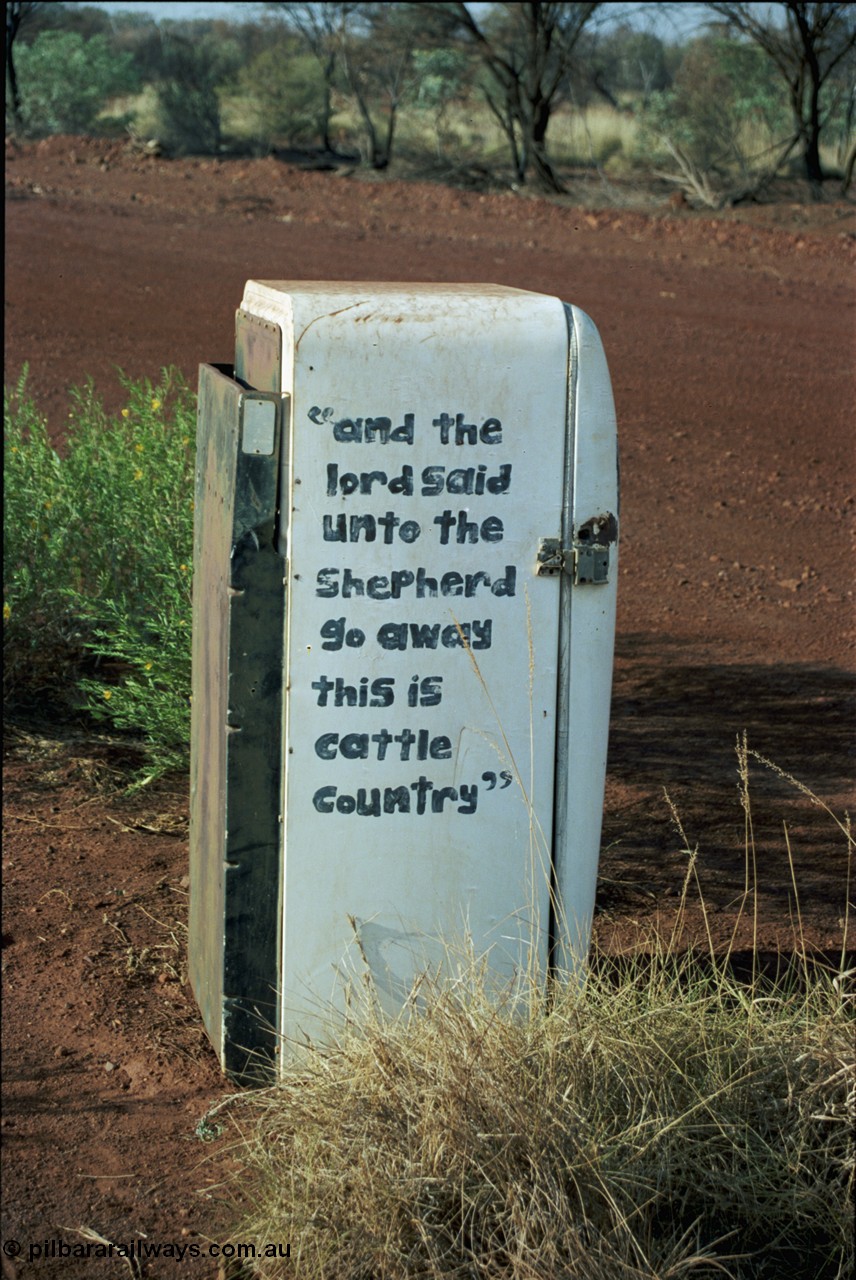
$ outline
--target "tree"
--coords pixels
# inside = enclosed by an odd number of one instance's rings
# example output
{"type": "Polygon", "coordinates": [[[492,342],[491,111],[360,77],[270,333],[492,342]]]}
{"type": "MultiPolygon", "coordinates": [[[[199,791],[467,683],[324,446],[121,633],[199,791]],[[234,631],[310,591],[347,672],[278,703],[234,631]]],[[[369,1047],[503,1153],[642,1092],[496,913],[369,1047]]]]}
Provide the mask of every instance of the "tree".
{"type": "Polygon", "coordinates": [[[442,157],[444,141],[454,136],[447,133],[447,121],[448,113],[454,103],[465,103],[472,89],[472,73],[474,65],[472,58],[463,50],[445,47],[416,49],[414,56],[414,64],[418,81],[415,105],[419,111],[431,115],[436,139],[436,152],[438,160],[442,157]]]}
{"type": "Polygon", "coordinates": [[[800,0],[783,0],[772,5],[709,3],[708,7],[732,29],[755,43],[771,61],[787,86],[794,126],[794,137],[802,146],[805,175],[814,197],[819,198],[824,178],[820,155],[821,132],[830,112],[822,106],[822,92],[835,71],[856,47],[856,11],[850,3],[807,3],[800,0]]]}
{"type": "Polygon", "coordinates": [[[325,98],[322,142],[327,151],[333,150],[329,133],[333,91],[337,88],[350,96],[359,114],[365,141],[364,158],[373,169],[385,169],[391,161],[399,108],[417,86],[419,77],[414,58],[415,45],[424,27],[424,6],[410,3],[344,3],[269,4],[267,8],[280,10],[319,63],[324,78],[325,98]]]}
{"type": "Polygon", "coordinates": [[[550,120],[560,99],[578,40],[600,5],[596,3],[534,3],[505,3],[494,5],[483,20],[465,3],[425,4],[419,7],[431,13],[435,22],[478,54],[488,74],[483,90],[487,104],[504,131],[509,147],[515,181],[525,184],[531,167],[539,184],[554,193],[563,189],[547,157],[546,138],[550,120]]]}
{"type": "Polygon", "coordinates": [[[165,124],[167,145],[177,153],[217,154],[221,141],[221,120],[218,87],[237,69],[240,53],[232,42],[219,39],[215,32],[205,32],[203,24],[184,24],[176,22],[163,24],[163,42],[161,66],[158,82],[158,97],[165,124]]]}
{"type": "Polygon", "coordinates": [[[267,150],[275,140],[285,139],[289,142],[316,142],[322,131],[326,139],[329,106],[325,99],[325,88],[318,62],[311,54],[295,49],[295,37],[287,35],[267,47],[242,68],[238,80],[238,87],[242,97],[255,107],[257,140],[267,150]]]}
{"type": "Polygon", "coordinates": [[[19,115],[21,124],[30,134],[83,133],[92,129],[106,100],[117,93],[127,92],[137,86],[131,58],[127,53],[116,53],[102,34],[86,39],[74,31],[44,30],[32,44],[23,46],[18,53],[20,74],[19,115]]]}
{"type": "MultiPolygon", "coordinates": [[[[663,91],[672,85],[676,55],[654,32],[638,29],[623,21],[605,33],[587,28],[578,43],[574,60],[574,74],[585,90],[586,83],[616,110],[633,111],[637,105],[646,106],[652,93],[663,91]]],[[[578,104],[583,97],[577,87],[575,99],[578,104]]]]}
{"type": "Polygon", "coordinates": [[[688,196],[710,207],[717,208],[755,198],[774,176],[797,143],[791,132],[788,104],[784,88],[771,63],[755,44],[714,33],[690,42],[670,89],[651,93],[641,113],[639,143],[657,161],[665,152],[677,170],[656,174],[681,187],[688,196]]]}
{"type": "Polygon", "coordinates": [[[330,122],[332,114],[332,98],[342,31],[346,28],[349,13],[356,7],[353,3],[269,3],[265,8],[281,13],[318,62],[323,76],[324,94],[321,124],[322,146],[325,151],[331,152],[330,122]]]}
{"type": "Polygon", "coordinates": [[[350,6],[350,13],[340,28],[338,49],[344,80],[361,118],[366,144],[365,158],[372,169],[385,169],[391,161],[398,111],[405,99],[417,90],[420,75],[414,57],[417,38],[423,33],[422,6],[418,4],[369,3],[350,6]]]}
{"type": "Polygon", "coordinates": [[[39,11],[47,8],[46,3],[39,3],[34,0],[11,0],[6,6],[6,80],[9,93],[11,114],[13,124],[16,128],[20,122],[21,100],[14,54],[14,45],[21,28],[35,17],[39,11]]]}

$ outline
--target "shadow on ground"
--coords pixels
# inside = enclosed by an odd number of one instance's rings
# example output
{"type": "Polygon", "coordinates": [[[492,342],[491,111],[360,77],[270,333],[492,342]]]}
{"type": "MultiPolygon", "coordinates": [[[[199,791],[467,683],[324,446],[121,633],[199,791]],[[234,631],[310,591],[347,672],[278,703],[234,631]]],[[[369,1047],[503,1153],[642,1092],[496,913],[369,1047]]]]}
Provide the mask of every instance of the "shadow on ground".
{"type": "Polygon", "coordinates": [[[801,788],[750,756],[749,765],[750,826],[743,807],[737,744],[745,732],[747,745],[828,804],[838,818],[844,819],[854,772],[856,679],[837,667],[790,663],[724,663],[704,660],[674,640],[635,634],[619,637],[613,697],[599,908],[610,910],[635,898],[640,908],[678,895],[687,864],[686,848],[698,847],[702,883],[718,911],[733,906],[743,892],[748,864],[762,894],[797,901],[793,885],[796,880],[800,910],[826,914],[833,929],[841,917],[846,894],[847,838],[831,817],[801,788]],[[675,806],[687,840],[681,838],[664,791],[675,806]]]}

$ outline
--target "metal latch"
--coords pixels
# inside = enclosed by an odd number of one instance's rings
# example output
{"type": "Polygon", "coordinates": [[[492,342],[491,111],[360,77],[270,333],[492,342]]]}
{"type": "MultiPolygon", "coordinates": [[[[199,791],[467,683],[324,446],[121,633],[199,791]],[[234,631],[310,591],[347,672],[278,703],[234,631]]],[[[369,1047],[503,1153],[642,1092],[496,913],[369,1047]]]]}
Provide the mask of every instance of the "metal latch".
{"type": "Polygon", "coordinates": [[[538,576],[552,576],[564,571],[570,574],[575,585],[602,585],[608,582],[610,558],[609,544],[594,543],[585,538],[577,538],[569,548],[564,548],[560,538],[546,538],[539,541],[535,571],[538,576]]]}
{"type": "Polygon", "coordinates": [[[610,558],[610,549],[608,545],[576,541],[573,546],[574,570],[573,576],[575,585],[589,584],[594,585],[602,585],[608,582],[610,558]]]}
{"type": "Polygon", "coordinates": [[[561,538],[544,538],[539,541],[535,573],[539,576],[550,576],[560,573],[565,566],[565,559],[566,553],[561,544],[561,538]]]}

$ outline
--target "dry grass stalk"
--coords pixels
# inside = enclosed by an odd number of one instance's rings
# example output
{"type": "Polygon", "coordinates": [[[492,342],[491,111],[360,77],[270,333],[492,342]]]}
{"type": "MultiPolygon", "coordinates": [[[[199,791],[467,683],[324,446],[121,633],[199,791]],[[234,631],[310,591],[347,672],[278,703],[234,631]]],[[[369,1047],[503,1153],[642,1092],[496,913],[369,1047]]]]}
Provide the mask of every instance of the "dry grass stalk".
{"type": "MultiPolygon", "coordinates": [[[[521,1001],[519,984],[499,998],[475,958],[453,957],[454,983],[441,986],[426,974],[398,1019],[384,1018],[370,988],[333,1045],[311,1047],[295,1058],[278,1087],[233,1101],[232,1114],[252,1202],[235,1238],[291,1241],[290,1262],[257,1262],[259,1276],[303,1280],[562,1280],[675,1280],[683,1275],[835,1279],[852,1273],[855,1093],[853,972],[833,973],[810,960],[795,933],[796,964],[772,984],[756,972],[747,985],[734,979],[726,957],[682,952],[680,918],[673,937],[617,962],[595,955],[584,982],[554,983],[548,1003],[537,986],[521,1001]]],[[[738,748],[746,826],[748,871],[743,909],[754,894],[747,743],[738,748]]],[[[690,848],[679,917],[696,882],[697,851],[690,848]]]]}

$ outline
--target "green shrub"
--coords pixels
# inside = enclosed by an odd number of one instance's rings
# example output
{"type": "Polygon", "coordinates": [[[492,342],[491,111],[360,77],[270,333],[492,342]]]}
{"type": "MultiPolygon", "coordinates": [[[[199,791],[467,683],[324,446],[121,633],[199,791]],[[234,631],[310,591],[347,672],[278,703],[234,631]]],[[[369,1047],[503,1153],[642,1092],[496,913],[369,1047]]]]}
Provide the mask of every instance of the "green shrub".
{"type": "Polygon", "coordinates": [[[131,54],[112,50],[104,36],[96,35],[87,40],[75,32],[49,30],[41,33],[31,45],[24,45],[15,53],[21,100],[20,120],[24,132],[36,136],[58,133],[80,133],[94,130],[99,113],[109,97],[133,90],[137,84],[131,54]]]}
{"type": "Polygon", "coordinates": [[[651,94],[643,113],[639,145],[642,158],[659,162],[666,156],[663,138],[677,146],[700,171],[722,173],[749,168],[758,157],[768,158],[767,152],[790,134],[791,124],[786,97],[771,61],[757,47],[718,38],[704,38],[689,45],[671,88],[651,94]]]}
{"type": "Polygon", "coordinates": [[[99,720],[144,737],[153,774],[185,763],[189,738],[190,659],[195,399],[174,371],[165,371],[158,386],[125,380],[128,404],[114,419],[108,418],[91,385],[73,392],[67,444],[62,456],[50,446],[46,426],[27,395],[24,376],[6,403],[4,543],[4,693],[13,703],[32,699],[82,707],[99,720]]]}
{"type": "Polygon", "coordinates": [[[294,143],[317,143],[322,136],[325,101],[325,90],[322,72],[316,59],[312,55],[296,54],[280,45],[262,51],[240,74],[239,87],[242,97],[252,103],[256,117],[255,130],[258,139],[266,145],[278,140],[294,143]]]}
{"type": "Polygon", "coordinates": [[[219,90],[226,79],[234,73],[240,56],[235,42],[204,39],[196,43],[174,37],[165,43],[157,86],[160,120],[159,137],[176,154],[217,154],[221,143],[221,112],[219,90]]]}

